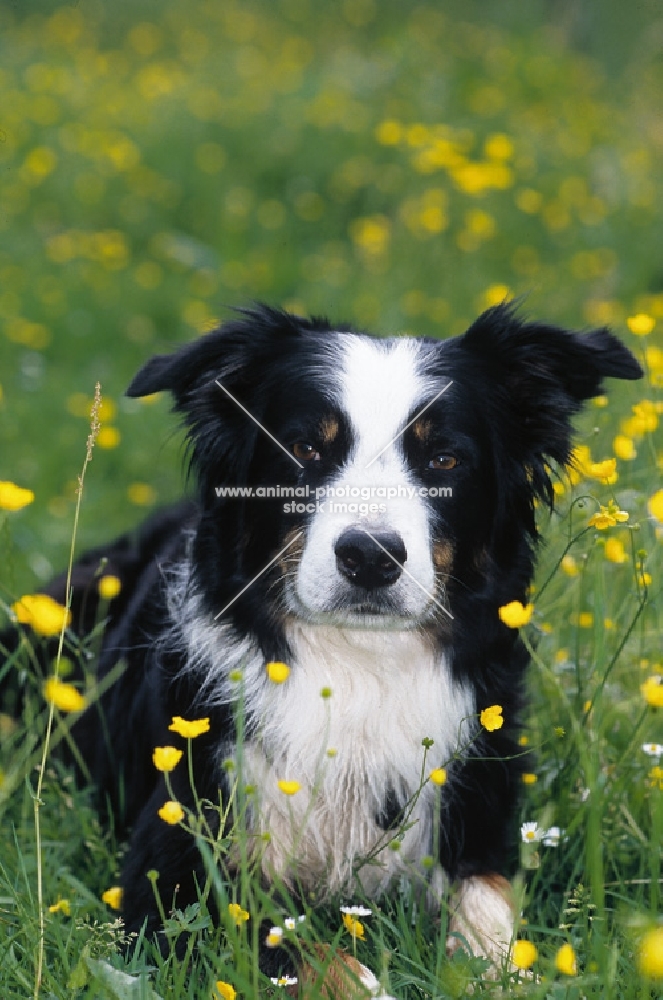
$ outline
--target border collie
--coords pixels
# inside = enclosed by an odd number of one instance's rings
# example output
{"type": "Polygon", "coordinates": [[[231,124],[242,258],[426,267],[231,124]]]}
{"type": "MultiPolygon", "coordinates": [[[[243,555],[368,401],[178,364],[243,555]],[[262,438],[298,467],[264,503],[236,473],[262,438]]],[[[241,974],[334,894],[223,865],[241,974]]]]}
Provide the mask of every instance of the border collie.
{"type": "MultiPolygon", "coordinates": [[[[431,904],[450,889],[450,946],[462,936],[473,950],[499,962],[508,951],[515,919],[505,879],[522,764],[517,735],[527,654],[516,630],[502,623],[497,609],[513,601],[527,602],[536,543],[535,502],[552,503],[551,464],[570,462],[571,419],[584,401],[602,392],[602,378],[637,379],[643,374],[633,355],[605,328],[581,334],[522,320],[509,305],[487,310],[464,335],[444,341],[404,337],[385,339],[259,306],[170,355],[152,357],[127,389],[132,398],[168,390],[187,430],[197,499],[153,516],[136,537],[127,536],[86,555],[74,568],[73,629],[84,635],[96,619],[98,570],[119,577],[123,589],[110,603],[98,670],[103,678],[125,664],[119,678],[74,729],[100,792],[133,833],[122,876],[123,914],[128,931],[161,926],[148,870],[159,870],[158,890],[166,908],[193,903],[207,876],[194,840],[181,826],[168,826],[158,812],[170,795],[152,759],[155,746],[186,744],[168,729],[173,717],[210,719],[210,730],[191,742],[197,796],[213,803],[228,797],[237,745],[237,709],[241,700],[243,725],[242,780],[256,788],[247,817],[266,883],[276,880],[318,900],[357,888],[374,898],[403,876],[422,885],[431,904]],[[478,721],[482,710],[501,705],[504,726],[491,732],[478,721]],[[276,661],[290,667],[286,681],[275,684],[265,666],[276,661]],[[447,782],[437,787],[427,775],[443,767],[447,782]],[[283,794],[282,781],[299,783],[296,795],[283,794]]],[[[171,774],[173,798],[193,809],[187,768],[182,764],[171,774]]],[[[48,591],[64,602],[62,577],[48,591]]]]}

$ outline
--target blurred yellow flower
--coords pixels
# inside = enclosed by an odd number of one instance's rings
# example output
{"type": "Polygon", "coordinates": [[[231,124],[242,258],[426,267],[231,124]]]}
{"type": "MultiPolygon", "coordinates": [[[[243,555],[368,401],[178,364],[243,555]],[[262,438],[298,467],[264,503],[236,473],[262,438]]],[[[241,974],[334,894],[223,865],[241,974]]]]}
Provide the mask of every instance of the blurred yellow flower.
{"type": "Polygon", "coordinates": [[[185,813],[180,803],[169,799],[158,811],[158,814],[163,821],[171,825],[176,825],[180,823],[184,817],[185,813]]]}
{"type": "Polygon", "coordinates": [[[229,914],[236,925],[240,926],[250,919],[250,913],[242,908],[240,904],[236,903],[231,903],[227,905],[229,914]]]}
{"type": "Polygon", "coordinates": [[[659,523],[663,524],[663,489],[661,489],[652,495],[648,502],[648,509],[652,517],[656,519],[659,523]]]}
{"type": "Polygon", "coordinates": [[[658,790],[663,791],[663,768],[656,764],[649,772],[650,785],[658,790]]]}
{"type": "Polygon", "coordinates": [[[607,538],[604,546],[605,555],[608,560],[619,564],[625,562],[627,558],[627,554],[623,544],[618,538],[607,538]]]}
{"type": "Polygon", "coordinates": [[[480,723],[487,731],[492,732],[501,728],[504,722],[502,715],[503,710],[501,705],[493,705],[481,711],[480,716],[480,723]]]}
{"type": "Polygon", "coordinates": [[[641,686],[641,692],[647,703],[653,707],[663,707],[663,680],[660,675],[650,675],[647,679],[641,686]]]}
{"type": "Polygon", "coordinates": [[[526,940],[516,940],[513,945],[511,955],[511,961],[517,968],[525,970],[530,968],[539,956],[535,945],[526,940]]]}
{"type": "Polygon", "coordinates": [[[62,912],[66,916],[71,916],[71,906],[69,900],[65,899],[59,899],[56,903],[49,906],[49,912],[53,913],[62,912]]]}
{"type": "Polygon", "coordinates": [[[123,889],[118,886],[113,886],[104,892],[101,897],[102,901],[115,910],[120,910],[122,906],[123,896],[123,889]]]}
{"type": "Polygon", "coordinates": [[[659,926],[654,928],[646,933],[641,940],[638,952],[638,963],[641,973],[651,979],[663,979],[663,927],[659,926]]]}
{"type": "Polygon", "coordinates": [[[269,678],[274,684],[281,684],[285,682],[290,674],[290,670],[289,666],[282,662],[276,661],[271,661],[266,664],[266,671],[269,678]]]}
{"type": "Polygon", "coordinates": [[[441,786],[445,784],[447,779],[447,774],[445,768],[437,768],[430,771],[429,778],[432,783],[438,786],[441,786]]]}
{"type": "Polygon", "coordinates": [[[498,613],[501,621],[509,627],[514,628],[518,628],[527,624],[531,619],[534,607],[531,603],[524,605],[519,601],[513,601],[499,608],[498,613]]]}
{"type": "Polygon", "coordinates": [[[650,315],[643,313],[639,313],[631,317],[627,318],[627,325],[632,334],[639,336],[646,336],[651,333],[655,325],[655,319],[650,315]]]}
{"type": "Polygon", "coordinates": [[[108,601],[114,599],[121,591],[121,580],[116,576],[109,574],[101,577],[98,583],[98,591],[101,598],[108,601]]]}
{"type": "Polygon", "coordinates": [[[119,445],[121,437],[119,430],[115,427],[112,426],[108,427],[102,427],[99,431],[97,438],[98,445],[103,449],[110,450],[115,448],[119,445]]]}
{"type": "Polygon", "coordinates": [[[577,962],[575,953],[573,948],[570,943],[566,943],[560,947],[556,955],[555,962],[557,970],[566,975],[573,976],[577,974],[577,962]]]}
{"type": "Polygon", "coordinates": [[[208,717],[192,721],[188,721],[179,716],[174,716],[168,728],[172,731],[185,738],[189,739],[194,738],[209,731],[210,729],[210,721],[208,717]]]}
{"type": "Polygon", "coordinates": [[[277,783],[279,789],[286,795],[291,796],[297,793],[301,788],[301,784],[295,780],[290,780],[280,779],[277,783]]]}
{"type": "Polygon", "coordinates": [[[0,481],[0,509],[10,511],[16,511],[21,509],[34,501],[34,495],[33,491],[20,487],[9,481],[0,481]]]}
{"type": "Polygon", "coordinates": [[[70,713],[79,712],[86,708],[87,704],[86,698],[72,685],[64,682],[58,677],[54,676],[47,679],[44,684],[43,691],[46,701],[52,704],[61,711],[70,713]]]}
{"type": "Polygon", "coordinates": [[[594,621],[594,617],[592,613],[585,611],[578,614],[578,626],[581,628],[592,628],[594,621]]]}
{"type": "Polygon", "coordinates": [[[12,605],[12,610],[21,624],[27,624],[40,635],[47,636],[57,635],[61,632],[63,625],[69,625],[71,620],[71,612],[47,595],[41,594],[25,595],[12,605]]]}
{"type": "Polygon", "coordinates": [[[580,571],[575,558],[570,554],[566,554],[561,561],[561,568],[568,576],[573,577],[578,575],[580,571]]]}
{"type": "Polygon", "coordinates": [[[170,772],[177,766],[183,755],[183,751],[177,748],[169,746],[163,747],[156,747],[153,752],[153,762],[157,770],[164,772],[170,772]]]}
{"type": "Polygon", "coordinates": [[[139,482],[135,482],[128,487],[127,494],[131,503],[140,506],[148,506],[154,503],[156,499],[156,493],[152,486],[148,484],[139,482]]]}
{"type": "Polygon", "coordinates": [[[615,437],[613,441],[613,451],[617,457],[624,461],[629,461],[634,459],[637,455],[633,440],[626,435],[620,434],[615,437]]]}
{"type": "Polygon", "coordinates": [[[530,785],[536,783],[538,779],[536,774],[528,772],[522,774],[522,779],[523,783],[530,785]]]}

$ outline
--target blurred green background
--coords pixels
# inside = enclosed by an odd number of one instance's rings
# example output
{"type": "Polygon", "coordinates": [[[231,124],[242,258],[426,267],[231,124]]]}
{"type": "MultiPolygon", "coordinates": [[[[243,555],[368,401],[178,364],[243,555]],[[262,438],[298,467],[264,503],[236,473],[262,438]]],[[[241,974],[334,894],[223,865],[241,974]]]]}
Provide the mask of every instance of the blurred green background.
{"type": "MultiPolygon", "coordinates": [[[[389,333],[406,331],[442,337],[461,332],[479,310],[507,294],[524,295],[526,312],[575,327],[610,323],[647,362],[654,387],[663,383],[663,11],[659,2],[547,0],[406,3],[389,0],[174,0],[82,1],[74,5],[4,3],[0,12],[0,477],[34,489],[37,498],[0,535],[5,597],[33,588],[65,563],[71,536],[76,479],[84,457],[89,405],[98,379],[104,396],[103,429],[86,482],[79,546],[94,544],[137,521],[143,510],[177,496],[182,487],[179,440],[165,399],[129,401],[121,393],[146,358],[202,334],[237,306],[259,299],[389,333]],[[641,311],[659,321],[647,339],[630,334],[624,320],[641,311]]],[[[628,385],[611,396],[611,405],[586,419],[613,430],[642,390],[628,385]]],[[[621,485],[635,485],[637,466],[621,475],[621,485]]]]}

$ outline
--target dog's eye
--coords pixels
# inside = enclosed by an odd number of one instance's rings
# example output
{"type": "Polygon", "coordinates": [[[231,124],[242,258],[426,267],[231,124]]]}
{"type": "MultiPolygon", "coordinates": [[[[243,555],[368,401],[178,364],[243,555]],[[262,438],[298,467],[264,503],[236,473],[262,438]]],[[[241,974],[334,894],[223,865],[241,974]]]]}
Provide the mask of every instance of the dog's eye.
{"type": "Polygon", "coordinates": [[[296,458],[303,462],[319,461],[321,457],[319,452],[310,442],[300,441],[294,444],[293,449],[293,453],[296,458]]]}
{"type": "Polygon", "coordinates": [[[428,465],[429,469],[448,471],[456,467],[458,463],[456,456],[442,453],[431,459],[428,465]]]}

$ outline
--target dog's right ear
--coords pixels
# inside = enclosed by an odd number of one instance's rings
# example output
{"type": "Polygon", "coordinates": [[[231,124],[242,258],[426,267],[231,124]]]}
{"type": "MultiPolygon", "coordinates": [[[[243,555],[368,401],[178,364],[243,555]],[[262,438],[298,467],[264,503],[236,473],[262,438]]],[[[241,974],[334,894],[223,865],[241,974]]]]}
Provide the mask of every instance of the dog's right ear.
{"type": "Polygon", "coordinates": [[[181,351],[170,355],[155,355],[138,371],[126,391],[126,396],[136,398],[162,391],[172,391],[176,388],[173,377],[181,351]]]}
{"type": "Polygon", "coordinates": [[[190,393],[200,390],[215,379],[233,378],[245,368],[272,351],[284,340],[299,334],[303,326],[308,326],[307,321],[261,304],[249,309],[238,310],[240,317],[182,347],[171,355],[155,355],[139,370],[126,391],[127,396],[140,397],[161,391],[171,391],[180,409],[186,409],[185,400],[190,393]]]}

